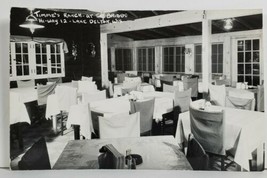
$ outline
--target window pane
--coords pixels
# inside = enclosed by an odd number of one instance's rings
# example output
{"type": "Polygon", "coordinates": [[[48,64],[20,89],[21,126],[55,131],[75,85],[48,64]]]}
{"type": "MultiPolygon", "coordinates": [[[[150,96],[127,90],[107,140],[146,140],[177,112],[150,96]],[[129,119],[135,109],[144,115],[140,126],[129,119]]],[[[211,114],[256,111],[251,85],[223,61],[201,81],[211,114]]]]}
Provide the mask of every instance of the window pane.
{"type": "Polygon", "coordinates": [[[223,55],[222,54],[218,56],[218,63],[223,63],[223,55]]]}
{"type": "Polygon", "coordinates": [[[216,45],[212,45],[212,54],[217,54],[218,50],[217,52],[217,45],[215,44],[216,45]]]}
{"type": "Polygon", "coordinates": [[[238,52],[238,62],[244,62],[244,53],[242,52],[238,52]]]}
{"type": "Polygon", "coordinates": [[[246,51],[250,51],[251,49],[251,40],[246,40],[245,43],[245,47],[246,51]]]}
{"type": "Polygon", "coordinates": [[[238,64],[238,74],[244,74],[244,65],[242,64],[238,64]]]}
{"type": "Polygon", "coordinates": [[[57,55],[57,63],[61,63],[61,59],[60,55],[57,55]]]}
{"type": "Polygon", "coordinates": [[[38,67],[37,65],[36,72],[38,75],[41,74],[42,74],[42,69],[39,65],[38,67]]]}
{"type": "Polygon", "coordinates": [[[21,55],[16,55],[16,64],[21,64],[22,62],[21,55]]]}
{"type": "Polygon", "coordinates": [[[217,62],[217,55],[216,54],[212,54],[212,64],[216,64],[217,62]]]}
{"type": "Polygon", "coordinates": [[[218,73],[217,70],[217,65],[216,64],[212,64],[212,73],[218,73]]]}
{"type": "Polygon", "coordinates": [[[29,75],[29,66],[28,65],[24,65],[23,68],[24,75],[29,75]]]}
{"type": "Polygon", "coordinates": [[[245,55],[245,62],[251,62],[252,61],[251,58],[251,52],[246,52],[245,55]]]}
{"type": "Polygon", "coordinates": [[[58,43],[56,46],[56,53],[60,53],[60,45],[58,43]]]}
{"type": "Polygon", "coordinates": [[[259,40],[257,39],[255,40],[253,40],[253,50],[259,50],[259,40]]]}
{"type": "Polygon", "coordinates": [[[252,85],[252,77],[250,76],[245,76],[245,82],[248,82],[248,85],[252,85]]]}
{"type": "Polygon", "coordinates": [[[51,55],[51,63],[55,63],[55,55],[51,55]]]}
{"type": "Polygon", "coordinates": [[[22,66],[16,66],[16,71],[17,69],[16,73],[17,71],[17,76],[21,76],[22,74],[22,66]]]}
{"type": "Polygon", "coordinates": [[[259,52],[253,52],[253,62],[259,62],[260,61],[259,58],[259,52]]]}
{"type": "Polygon", "coordinates": [[[201,50],[202,46],[200,45],[196,46],[195,45],[195,50],[196,54],[201,54],[201,50]]]}
{"type": "Polygon", "coordinates": [[[245,67],[245,74],[251,74],[251,64],[246,64],[245,67]]]}
{"type": "Polygon", "coordinates": [[[218,73],[223,73],[223,64],[218,64],[218,73]]]}
{"type": "Polygon", "coordinates": [[[28,44],[26,43],[24,43],[22,44],[23,48],[23,53],[28,53],[28,44]]]}
{"type": "Polygon", "coordinates": [[[35,51],[36,53],[40,53],[40,44],[35,44],[35,51]]]}
{"type": "Polygon", "coordinates": [[[15,52],[17,53],[21,53],[21,43],[15,43],[15,52]]]}
{"type": "Polygon", "coordinates": [[[51,53],[55,53],[55,45],[52,45],[50,46],[51,50],[50,48],[51,52],[51,53]]]}
{"type": "Polygon", "coordinates": [[[47,74],[47,67],[43,67],[43,74],[47,74]]]}
{"type": "Polygon", "coordinates": [[[260,77],[258,76],[253,76],[253,85],[256,86],[260,84],[260,77]]]}
{"type": "Polygon", "coordinates": [[[244,77],[240,75],[238,77],[238,81],[236,82],[244,82],[244,77]]]}
{"type": "Polygon", "coordinates": [[[44,44],[42,44],[42,53],[46,53],[46,45],[44,44]]]}
{"type": "Polygon", "coordinates": [[[239,40],[238,43],[238,51],[244,51],[244,41],[242,40],[243,41],[239,40]]]}
{"type": "Polygon", "coordinates": [[[47,56],[46,55],[42,55],[42,60],[43,64],[46,64],[47,62],[47,56]]]}
{"type": "Polygon", "coordinates": [[[260,70],[259,66],[260,68],[259,64],[253,64],[253,74],[260,74],[259,70],[260,70]]]}
{"type": "Polygon", "coordinates": [[[24,54],[23,57],[23,62],[24,64],[28,64],[29,63],[28,54],[24,54]]]}

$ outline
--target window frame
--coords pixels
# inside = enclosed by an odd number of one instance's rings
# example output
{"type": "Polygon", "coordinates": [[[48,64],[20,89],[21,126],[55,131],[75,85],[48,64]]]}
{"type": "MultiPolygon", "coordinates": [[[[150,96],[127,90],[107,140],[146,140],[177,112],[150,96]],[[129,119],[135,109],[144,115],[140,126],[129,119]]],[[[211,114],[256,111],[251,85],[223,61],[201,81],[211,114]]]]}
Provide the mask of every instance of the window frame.
{"type": "Polygon", "coordinates": [[[139,47],[136,49],[137,55],[136,54],[137,58],[137,70],[140,72],[155,72],[155,47],[151,46],[152,47],[139,47]],[[149,64],[149,50],[152,50],[152,64],[149,64]],[[142,66],[141,68],[143,69],[140,69],[140,58],[141,57],[142,63],[141,67],[142,66]],[[145,58],[144,57],[143,53],[145,50],[145,58]],[[152,70],[149,70],[150,67],[152,67],[152,70]],[[139,52],[140,49],[141,51],[141,53],[140,54],[139,52]],[[139,55],[139,54],[142,55],[140,56],[139,55]],[[144,58],[145,60],[145,61],[144,63],[144,58]]]}
{"type": "Polygon", "coordinates": [[[185,72],[185,52],[184,54],[185,48],[185,44],[183,45],[174,45],[162,46],[162,69],[163,73],[179,73],[184,74],[185,72]],[[166,71],[165,67],[166,61],[165,62],[165,57],[169,58],[168,59],[168,65],[169,67],[172,66],[172,70],[170,71],[171,70],[166,71]],[[177,71],[177,56],[181,56],[179,62],[182,67],[180,67],[180,71],[177,71]],[[173,48],[173,54],[171,55],[169,55],[170,54],[169,50],[171,49],[169,48],[173,48]],[[167,56],[165,53],[165,49],[168,48],[168,54],[167,56]],[[177,53],[177,48],[181,48],[180,49],[179,55],[177,53]],[[172,63],[171,65],[170,58],[172,58],[172,63]],[[184,62],[184,63],[182,62],[183,60],[184,62]],[[183,67],[182,65],[183,63],[183,67]]]}

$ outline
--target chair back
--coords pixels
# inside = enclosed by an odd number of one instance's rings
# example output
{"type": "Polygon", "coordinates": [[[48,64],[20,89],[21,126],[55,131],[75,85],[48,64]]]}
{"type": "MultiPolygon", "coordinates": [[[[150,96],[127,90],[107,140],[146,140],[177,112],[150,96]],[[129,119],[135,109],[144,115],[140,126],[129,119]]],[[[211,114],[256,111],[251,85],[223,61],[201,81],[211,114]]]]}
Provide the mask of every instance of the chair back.
{"type": "Polygon", "coordinates": [[[117,114],[109,117],[99,117],[99,125],[100,139],[106,138],[110,138],[135,137],[140,137],[140,112],[138,112],[130,115],[126,113],[121,114],[117,114]]]}
{"type": "Polygon", "coordinates": [[[72,80],[71,84],[72,82],[72,87],[79,89],[78,88],[78,81],[72,80]]]}
{"type": "Polygon", "coordinates": [[[172,93],[176,91],[179,91],[179,86],[168,85],[164,83],[163,84],[163,92],[168,92],[172,93]]]}
{"type": "Polygon", "coordinates": [[[194,137],[192,134],[189,134],[188,141],[188,147],[186,156],[194,171],[195,170],[208,170],[209,166],[209,157],[206,153],[204,149],[201,145],[194,137]]]}
{"type": "Polygon", "coordinates": [[[210,101],[216,105],[221,106],[225,106],[225,104],[226,90],[225,85],[218,85],[220,86],[209,84],[209,91],[210,101]]]}
{"type": "Polygon", "coordinates": [[[137,76],[138,74],[138,72],[136,71],[125,71],[126,74],[131,74],[129,75],[137,76]]]}
{"type": "Polygon", "coordinates": [[[262,85],[258,85],[257,94],[257,111],[261,111],[264,112],[264,86],[262,85]]]}
{"type": "Polygon", "coordinates": [[[81,77],[81,81],[88,81],[92,82],[93,81],[93,77],[89,77],[83,76],[81,77]]]}
{"type": "Polygon", "coordinates": [[[19,160],[18,166],[20,170],[38,170],[51,169],[51,167],[48,153],[46,143],[44,137],[43,137],[40,139],[35,143],[33,145],[23,156],[20,161],[19,160]]]}
{"type": "Polygon", "coordinates": [[[58,83],[62,83],[62,78],[60,77],[56,78],[49,78],[47,79],[49,83],[50,82],[56,82],[58,85],[58,83]]]}
{"type": "Polygon", "coordinates": [[[35,86],[35,81],[33,80],[18,80],[17,83],[18,88],[33,87],[35,86]]]}
{"type": "Polygon", "coordinates": [[[226,98],[226,107],[241,109],[248,110],[254,110],[255,106],[255,99],[240,98],[228,96],[226,98]]]}
{"type": "Polygon", "coordinates": [[[125,79],[126,74],[124,73],[117,73],[117,77],[118,83],[123,83],[123,82],[125,79]]]}
{"type": "Polygon", "coordinates": [[[184,86],[184,90],[188,90],[189,88],[193,89],[191,91],[191,97],[197,97],[198,95],[198,78],[184,78],[183,81],[184,86]]]}
{"type": "Polygon", "coordinates": [[[221,155],[225,155],[224,140],[224,130],[225,126],[224,117],[224,111],[212,111],[200,110],[197,108],[190,106],[190,116],[191,128],[191,132],[195,137],[197,141],[201,144],[205,151],[211,153],[221,155]]]}
{"type": "Polygon", "coordinates": [[[189,111],[189,107],[191,102],[191,88],[189,89],[181,92],[176,90],[175,93],[174,101],[174,105],[175,111],[178,111],[176,112],[180,113],[184,112],[189,111]]]}
{"type": "Polygon", "coordinates": [[[55,93],[57,98],[58,104],[58,108],[62,111],[69,111],[71,105],[77,104],[77,89],[72,87],[66,86],[57,86],[55,89],[55,93]]]}
{"type": "Polygon", "coordinates": [[[239,109],[254,110],[255,108],[255,97],[254,93],[246,90],[240,89],[232,89],[228,92],[228,96],[226,98],[226,106],[228,107],[239,108],[239,109]]]}
{"type": "Polygon", "coordinates": [[[95,101],[105,100],[106,98],[106,90],[101,90],[103,91],[91,92],[87,93],[86,91],[86,93],[82,93],[82,103],[89,103],[95,101]]]}
{"type": "Polygon", "coordinates": [[[231,84],[230,85],[230,80],[226,79],[218,80],[220,79],[216,80],[215,81],[216,86],[217,85],[221,85],[230,86],[231,84]]]}
{"type": "Polygon", "coordinates": [[[45,105],[47,102],[47,97],[50,95],[55,93],[56,84],[55,82],[52,84],[42,85],[38,85],[37,88],[37,97],[38,97],[37,99],[38,105],[45,105]]]}
{"type": "Polygon", "coordinates": [[[99,136],[99,116],[103,117],[105,115],[103,113],[94,111],[91,111],[92,122],[95,133],[95,134],[99,136]]]}
{"type": "Polygon", "coordinates": [[[131,91],[137,91],[137,85],[130,87],[122,87],[121,90],[123,96],[127,94],[130,94],[131,91]]]}
{"type": "Polygon", "coordinates": [[[130,102],[131,108],[130,107],[130,112],[133,113],[140,112],[140,131],[141,135],[145,133],[149,132],[152,130],[152,126],[153,116],[154,110],[155,98],[152,99],[140,101],[134,101],[130,102]]]}
{"type": "Polygon", "coordinates": [[[95,83],[96,82],[86,81],[78,81],[78,91],[79,93],[88,92],[93,92],[97,91],[97,87],[95,83]]]}

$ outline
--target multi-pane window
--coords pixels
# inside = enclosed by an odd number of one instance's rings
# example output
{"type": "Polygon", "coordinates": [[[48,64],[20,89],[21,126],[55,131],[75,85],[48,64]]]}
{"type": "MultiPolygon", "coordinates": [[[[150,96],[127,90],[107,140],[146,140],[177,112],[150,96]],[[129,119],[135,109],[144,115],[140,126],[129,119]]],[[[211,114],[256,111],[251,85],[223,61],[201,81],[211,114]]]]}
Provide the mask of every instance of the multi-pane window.
{"type": "Polygon", "coordinates": [[[132,70],[132,65],[133,67],[132,60],[132,50],[130,49],[115,49],[115,56],[116,70],[119,71],[123,71],[132,70]]]}
{"type": "Polygon", "coordinates": [[[112,49],[108,48],[108,70],[111,71],[111,50],[112,49]]]}
{"type": "MultiPolygon", "coordinates": [[[[212,57],[211,66],[212,74],[222,74],[223,72],[223,44],[212,44],[212,49],[211,54],[212,52],[212,57]]],[[[202,45],[195,45],[195,72],[197,73],[201,73],[202,71],[202,45]]]]}
{"type": "Polygon", "coordinates": [[[138,71],[146,72],[150,72],[155,71],[155,49],[153,48],[138,48],[137,50],[138,66],[138,71]]]}
{"type": "Polygon", "coordinates": [[[52,74],[57,73],[61,73],[61,55],[60,44],[53,44],[49,47],[52,47],[50,48],[51,52],[51,72],[52,74]]]}
{"type": "Polygon", "coordinates": [[[255,85],[253,86],[260,84],[260,54],[259,39],[250,39],[248,40],[238,40],[237,43],[237,70],[237,81],[240,82],[248,82],[249,85],[255,85]]]}
{"type": "Polygon", "coordinates": [[[47,60],[47,51],[46,44],[44,44],[36,43],[35,46],[36,62],[36,71],[38,75],[41,74],[46,74],[48,73],[47,60]]]}
{"type": "Polygon", "coordinates": [[[194,65],[195,69],[196,74],[197,73],[201,73],[202,71],[202,45],[195,45],[195,67],[194,65]]]}
{"type": "Polygon", "coordinates": [[[29,75],[29,53],[28,48],[29,50],[28,43],[21,43],[17,42],[19,43],[15,43],[15,53],[16,69],[16,75],[18,76],[22,76],[29,75]]]}
{"type": "Polygon", "coordinates": [[[185,72],[185,56],[184,52],[185,48],[184,46],[178,46],[176,47],[173,46],[169,47],[164,47],[163,50],[163,62],[164,72],[181,72],[181,73],[185,72]]]}
{"type": "Polygon", "coordinates": [[[212,69],[211,67],[212,71],[212,74],[222,74],[223,72],[223,44],[213,44],[212,47],[212,69]]]}

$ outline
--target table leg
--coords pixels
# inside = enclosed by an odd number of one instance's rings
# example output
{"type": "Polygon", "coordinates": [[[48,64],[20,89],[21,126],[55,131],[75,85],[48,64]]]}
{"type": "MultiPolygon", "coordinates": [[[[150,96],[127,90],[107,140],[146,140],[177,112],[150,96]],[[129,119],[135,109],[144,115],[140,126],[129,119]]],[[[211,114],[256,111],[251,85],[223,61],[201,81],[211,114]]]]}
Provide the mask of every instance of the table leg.
{"type": "Polygon", "coordinates": [[[18,124],[15,124],[16,135],[18,139],[19,147],[22,151],[24,149],[24,145],[23,140],[22,132],[21,128],[20,123],[16,123],[18,124]]]}
{"type": "Polygon", "coordinates": [[[264,153],[263,155],[264,151],[264,148],[263,150],[264,144],[261,144],[257,149],[257,160],[256,158],[257,171],[261,171],[265,168],[263,167],[264,163],[263,165],[264,159],[263,161],[264,157],[264,153]]]}
{"type": "Polygon", "coordinates": [[[53,115],[52,117],[51,115],[53,128],[54,133],[57,133],[57,120],[56,115],[53,115]]]}
{"type": "Polygon", "coordinates": [[[74,133],[74,140],[80,140],[80,125],[73,125],[74,133]]]}

